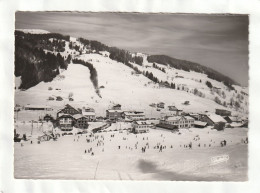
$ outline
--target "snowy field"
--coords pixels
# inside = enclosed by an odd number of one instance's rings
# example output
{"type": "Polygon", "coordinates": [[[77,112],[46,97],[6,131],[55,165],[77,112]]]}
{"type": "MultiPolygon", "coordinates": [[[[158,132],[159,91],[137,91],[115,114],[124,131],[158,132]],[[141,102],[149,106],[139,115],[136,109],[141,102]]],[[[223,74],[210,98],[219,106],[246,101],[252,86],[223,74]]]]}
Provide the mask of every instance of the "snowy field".
{"type": "Polygon", "coordinates": [[[247,169],[248,149],[247,145],[241,142],[247,137],[248,129],[244,128],[225,129],[225,131],[216,131],[209,128],[201,129],[192,128],[188,130],[184,128],[180,130],[181,135],[162,129],[152,129],[149,133],[143,134],[132,134],[122,129],[130,126],[126,123],[117,123],[106,129],[106,132],[97,133],[93,137],[88,134],[78,135],[62,136],[56,141],[48,141],[37,144],[34,139],[32,145],[30,141],[23,142],[14,144],[14,178],[37,179],[62,179],[95,180],[182,180],[223,181],[243,181],[247,180],[247,169]],[[229,160],[214,165],[211,159],[215,156],[223,155],[228,156],[229,160]],[[167,147],[160,152],[156,147],[158,144],[167,147]],[[227,146],[221,147],[219,143],[223,140],[227,140],[227,146]],[[192,141],[192,149],[184,148],[184,145],[188,145],[192,141]],[[142,147],[146,147],[145,153],[141,152],[142,147]],[[94,155],[89,154],[91,147],[94,155]],[[197,138],[200,140],[193,140],[197,138]]]}

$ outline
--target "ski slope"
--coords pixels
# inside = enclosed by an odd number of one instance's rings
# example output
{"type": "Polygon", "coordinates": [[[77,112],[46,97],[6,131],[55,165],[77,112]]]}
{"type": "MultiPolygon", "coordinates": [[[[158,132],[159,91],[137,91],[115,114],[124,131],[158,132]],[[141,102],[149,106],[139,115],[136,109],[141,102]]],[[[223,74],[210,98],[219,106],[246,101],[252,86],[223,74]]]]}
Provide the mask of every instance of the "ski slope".
{"type": "Polygon", "coordinates": [[[63,136],[59,137],[57,141],[46,141],[39,144],[34,139],[32,145],[29,141],[23,142],[23,146],[19,143],[14,143],[14,177],[25,179],[61,179],[94,180],[178,180],[184,181],[187,180],[192,181],[196,180],[209,181],[243,181],[247,180],[247,145],[242,143],[241,140],[247,138],[247,129],[243,128],[227,129],[220,134],[218,131],[208,128],[204,129],[181,129],[181,135],[156,128],[158,129],[151,129],[149,133],[136,135],[131,133],[114,131],[95,134],[98,139],[95,139],[87,134],[83,135],[77,135],[63,136]],[[225,162],[213,165],[211,158],[220,155],[228,155],[229,159],[225,162]],[[161,152],[154,148],[159,143],[167,147],[161,152]],[[227,142],[227,147],[220,147],[220,141],[225,139],[227,142]],[[193,145],[192,149],[185,148],[183,147],[191,141],[193,145]],[[103,139],[104,145],[96,146],[102,135],[103,139]],[[90,153],[83,153],[90,148],[93,149],[94,154],[92,157],[90,153]],[[146,152],[142,153],[140,149],[146,145],[146,152]],[[193,140],[195,136],[199,136],[201,140],[197,141],[193,140]],[[92,142],[87,143],[86,139],[91,139],[92,142]],[[110,136],[115,134],[115,138],[110,136]],[[149,147],[145,144],[149,143],[149,147]],[[197,144],[201,144],[200,148],[197,144]]]}

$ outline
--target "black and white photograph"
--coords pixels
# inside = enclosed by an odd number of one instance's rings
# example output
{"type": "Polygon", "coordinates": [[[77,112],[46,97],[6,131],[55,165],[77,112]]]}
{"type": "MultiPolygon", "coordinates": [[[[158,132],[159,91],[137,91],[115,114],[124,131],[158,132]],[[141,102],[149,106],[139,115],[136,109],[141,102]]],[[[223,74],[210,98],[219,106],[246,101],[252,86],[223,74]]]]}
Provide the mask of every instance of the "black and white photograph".
{"type": "Polygon", "coordinates": [[[35,12],[17,11],[15,15],[14,48],[14,73],[15,77],[14,92],[14,156],[14,179],[98,180],[171,181],[248,181],[249,107],[248,66],[249,56],[249,16],[245,14],[197,14],[88,12],[35,12]]]}

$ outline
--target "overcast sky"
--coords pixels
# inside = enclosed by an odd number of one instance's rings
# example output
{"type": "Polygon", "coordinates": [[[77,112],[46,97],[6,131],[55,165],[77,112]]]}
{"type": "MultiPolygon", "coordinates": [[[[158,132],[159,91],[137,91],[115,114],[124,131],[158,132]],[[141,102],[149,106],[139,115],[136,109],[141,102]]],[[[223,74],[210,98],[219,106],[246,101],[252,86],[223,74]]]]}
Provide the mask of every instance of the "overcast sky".
{"type": "Polygon", "coordinates": [[[249,23],[247,15],[210,15],[180,14],[158,14],[102,13],[51,12],[50,12],[17,12],[15,25],[16,29],[43,29],[51,32],[55,32],[70,35],[74,37],[81,37],[93,40],[97,40],[109,46],[114,46],[136,52],[142,52],[150,54],[161,54],[168,55],[175,58],[193,61],[212,68],[232,78],[239,83],[246,86],[248,85],[248,27],[249,23]]]}

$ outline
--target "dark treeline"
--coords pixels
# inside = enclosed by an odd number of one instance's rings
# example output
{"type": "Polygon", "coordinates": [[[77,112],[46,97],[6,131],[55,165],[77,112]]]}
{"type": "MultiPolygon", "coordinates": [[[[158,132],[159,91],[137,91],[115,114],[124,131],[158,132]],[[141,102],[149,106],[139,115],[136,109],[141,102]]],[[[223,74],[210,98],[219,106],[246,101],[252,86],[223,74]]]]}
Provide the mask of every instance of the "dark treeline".
{"type": "Polygon", "coordinates": [[[21,31],[17,31],[16,29],[15,34],[16,35],[25,37],[23,38],[28,41],[31,40],[35,41],[36,44],[38,40],[47,40],[51,38],[55,38],[59,40],[64,40],[68,41],[70,40],[70,36],[66,35],[59,34],[57,33],[53,33],[39,34],[35,34],[25,33],[21,31]]]}
{"type": "Polygon", "coordinates": [[[101,43],[97,41],[84,39],[85,38],[78,38],[77,40],[83,44],[83,45],[88,47],[92,49],[92,50],[96,50],[97,52],[102,51],[108,51],[109,47],[104,44],[101,43]]]}
{"type": "Polygon", "coordinates": [[[143,75],[147,77],[147,78],[151,80],[155,83],[159,83],[159,82],[158,78],[154,76],[152,72],[145,71],[147,72],[143,72],[143,75]]]}
{"type": "Polygon", "coordinates": [[[140,56],[134,56],[129,52],[125,50],[114,47],[108,47],[108,46],[97,41],[87,40],[83,38],[79,38],[78,41],[79,41],[85,46],[87,46],[93,50],[96,50],[96,52],[104,51],[108,51],[110,54],[110,59],[123,63],[124,63],[132,62],[142,66],[143,60],[144,59],[140,56]]]}
{"type": "Polygon", "coordinates": [[[208,67],[203,66],[197,63],[191,62],[189,61],[172,58],[168,56],[164,55],[151,55],[147,57],[148,62],[155,63],[157,63],[165,65],[169,65],[174,68],[179,69],[186,71],[193,71],[202,73],[206,74],[209,78],[222,82],[228,87],[231,89],[235,89],[232,86],[232,84],[239,85],[235,81],[228,77],[208,67]]]}
{"type": "Polygon", "coordinates": [[[15,36],[17,36],[22,37],[24,41],[29,42],[30,42],[30,46],[34,47],[35,48],[39,48],[48,50],[53,51],[61,52],[65,51],[65,41],[69,41],[70,40],[70,36],[66,36],[59,34],[55,33],[39,34],[35,34],[25,33],[21,31],[15,31],[15,36]],[[53,40],[52,41],[49,39],[53,38],[53,40]]]}
{"type": "MultiPolygon", "coordinates": [[[[37,35],[33,34],[24,34],[26,33],[16,31],[15,34],[15,76],[21,76],[21,85],[18,87],[21,89],[27,89],[38,84],[38,83],[42,81],[47,82],[52,81],[59,73],[59,68],[67,69],[68,61],[63,58],[59,53],[56,55],[49,53],[45,53],[42,48],[37,42],[41,40],[42,35],[47,35],[45,34],[41,34],[37,35]]],[[[53,37],[61,37],[61,36],[54,34],[54,36],[49,35],[48,38],[53,37]]]]}
{"type": "Polygon", "coordinates": [[[82,60],[78,59],[72,59],[73,64],[74,63],[81,64],[84,66],[88,67],[90,71],[90,80],[91,80],[94,87],[98,96],[102,98],[100,94],[98,83],[98,77],[97,72],[93,65],[92,64],[82,60]]]}
{"type": "Polygon", "coordinates": [[[154,63],[153,62],[153,67],[165,73],[166,73],[165,69],[164,68],[160,68],[159,66],[154,63]]]}

